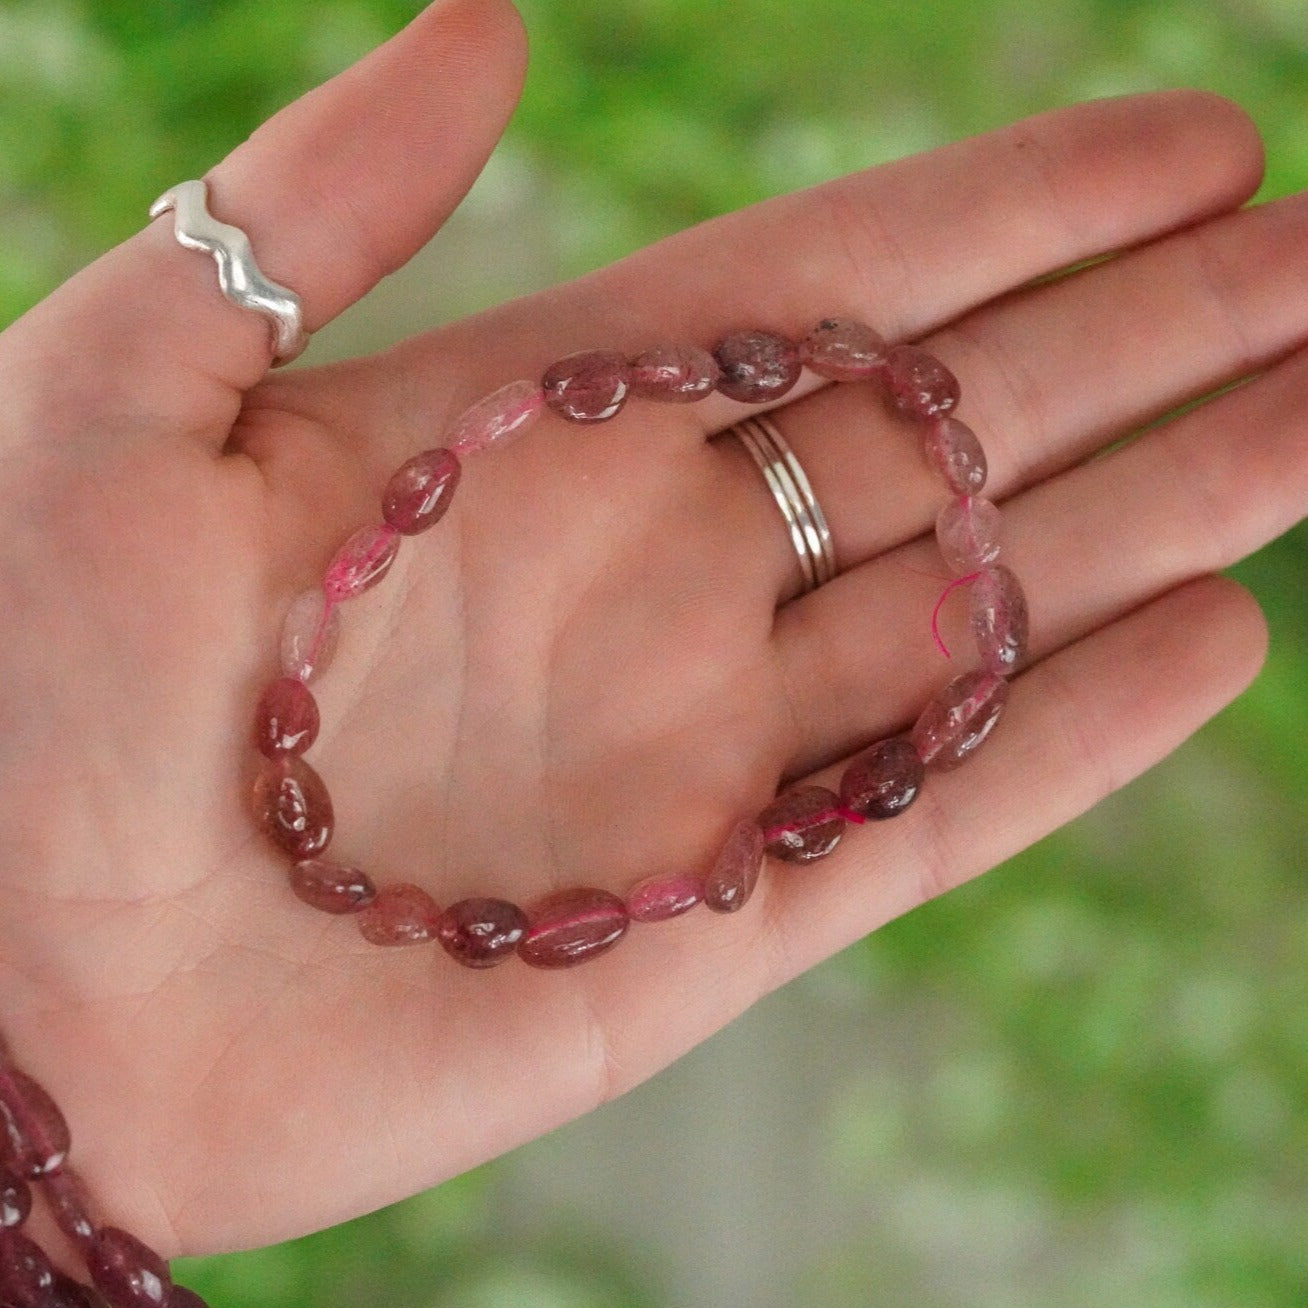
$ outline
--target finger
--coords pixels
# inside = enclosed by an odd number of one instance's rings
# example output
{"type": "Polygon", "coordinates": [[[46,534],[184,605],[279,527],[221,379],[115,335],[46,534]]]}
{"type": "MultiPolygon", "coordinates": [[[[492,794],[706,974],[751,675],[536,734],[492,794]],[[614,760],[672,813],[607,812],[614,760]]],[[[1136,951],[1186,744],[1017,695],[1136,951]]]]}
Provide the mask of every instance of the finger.
{"type": "MultiPolygon", "coordinates": [[[[246,230],[263,273],[301,295],[307,330],[322,326],[420,248],[466,192],[500,134],[521,86],[524,52],[520,21],[506,0],[439,0],[397,36],[344,73],[284,109],[210,172],[210,206],[216,217],[246,230]]],[[[7,334],[0,355],[0,373],[18,374],[34,351],[76,361],[53,381],[65,412],[77,396],[91,396],[95,413],[171,432],[180,428],[224,440],[242,393],[263,376],[270,361],[270,328],[263,316],[234,307],[220,295],[213,261],[177,244],[170,217],[156,221],[66,284],[7,334]]],[[[20,393],[35,412],[49,413],[52,397],[34,392],[27,377],[20,393]]]]}
{"type": "MultiPolygon", "coordinates": [[[[1308,355],[1300,353],[1252,382],[1147,433],[1136,442],[1017,495],[1004,505],[1004,555],[1027,589],[1032,615],[1031,658],[1040,658],[1193,577],[1229,566],[1291,527],[1308,510],[1308,448],[1301,438],[1308,391],[1308,355]]],[[[793,719],[803,727],[789,770],[799,774],[905,724],[939,683],[967,666],[966,601],[948,609],[946,640],[961,656],[946,670],[932,648],[928,619],[943,583],[934,576],[935,544],[923,539],[866,564],[781,612],[776,629],[777,651],[790,689],[793,719]],[[868,615],[875,613],[882,639],[871,633],[868,615]]]]}

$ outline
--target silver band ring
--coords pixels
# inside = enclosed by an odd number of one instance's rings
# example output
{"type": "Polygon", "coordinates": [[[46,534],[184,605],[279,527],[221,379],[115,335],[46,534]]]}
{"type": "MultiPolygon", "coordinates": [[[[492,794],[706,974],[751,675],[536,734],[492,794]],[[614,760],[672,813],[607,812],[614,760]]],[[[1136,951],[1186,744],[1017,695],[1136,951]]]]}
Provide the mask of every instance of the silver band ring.
{"type": "Polygon", "coordinates": [[[758,466],[781,511],[797,556],[804,582],[804,592],[808,592],[831,580],[837,573],[832,536],[826,519],[814,495],[811,484],[800,463],[773,422],[766,415],[745,419],[728,429],[747,449],[758,466]]]}
{"type": "Polygon", "coordinates": [[[175,237],[184,247],[212,254],[217,265],[220,289],[226,298],[239,307],[255,311],[269,319],[274,333],[274,367],[291,361],[303,351],[309,339],[303,329],[301,301],[294,292],[266,277],[256,262],[249,239],[242,229],[216,220],[208,210],[206,182],[193,179],[174,186],[152,204],[149,212],[152,219],[173,211],[175,237]]]}

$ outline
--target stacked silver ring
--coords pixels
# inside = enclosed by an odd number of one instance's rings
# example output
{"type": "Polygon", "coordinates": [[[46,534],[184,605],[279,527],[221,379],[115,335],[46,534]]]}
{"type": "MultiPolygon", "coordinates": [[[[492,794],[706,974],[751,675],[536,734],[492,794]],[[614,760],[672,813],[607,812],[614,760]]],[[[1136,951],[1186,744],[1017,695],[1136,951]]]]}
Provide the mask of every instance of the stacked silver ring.
{"type": "Polygon", "coordinates": [[[774,424],[765,415],[745,419],[729,428],[749,452],[758,466],[781,511],[800,565],[806,593],[834,578],[837,572],[831,532],[802,466],[774,424]]]}

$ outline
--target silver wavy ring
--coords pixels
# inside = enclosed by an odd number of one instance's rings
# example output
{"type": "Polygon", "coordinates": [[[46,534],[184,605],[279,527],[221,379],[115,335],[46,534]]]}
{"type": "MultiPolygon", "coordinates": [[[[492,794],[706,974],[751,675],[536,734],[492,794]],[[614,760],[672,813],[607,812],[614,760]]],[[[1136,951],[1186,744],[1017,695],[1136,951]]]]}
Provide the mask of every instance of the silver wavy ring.
{"type": "Polygon", "coordinates": [[[176,240],[185,247],[212,254],[217,264],[220,289],[226,298],[239,307],[259,312],[270,320],[274,334],[274,367],[291,361],[303,351],[309,339],[303,328],[301,301],[294,292],[264,276],[257,263],[249,240],[243,229],[215,220],[207,207],[208,186],[203,180],[188,180],[173,187],[152,204],[149,211],[152,220],[172,210],[176,240]]]}
{"type": "Polygon", "coordinates": [[[837,575],[834,547],[828,523],[816,499],[810,482],[797,458],[773,422],[766,415],[746,418],[728,429],[747,449],[759,468],[781,511],[797,556],[804,582],[804,592],[812,591],[837,575]]]}

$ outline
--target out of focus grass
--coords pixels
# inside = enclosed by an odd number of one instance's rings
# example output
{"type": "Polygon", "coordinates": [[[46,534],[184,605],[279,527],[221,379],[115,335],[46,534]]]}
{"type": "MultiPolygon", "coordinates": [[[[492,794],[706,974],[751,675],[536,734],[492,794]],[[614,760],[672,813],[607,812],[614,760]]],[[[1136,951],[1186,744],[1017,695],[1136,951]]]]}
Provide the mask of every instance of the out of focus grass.
{"type": "MultiPolygon", "coordinates": [[[[933,1005],[948,1036],[923,1054],[923,1080],[871,1079],[830,1109],[831,1185],[853,1212],[928,1211],[1018,1226],[1035,1250],[1019,1257],[958,1235],[957,1255],[979,1269],[965,1288],[933,1293],[920,1250],[883,1223],[880,1236],[795,1272],[794,1303],[1021,1304],[1283,1308],[1308,1303],[1304,1194],[1308,1192],[1308,895],[1308,602],[1308,537],[1302,527],[1237,570],[1268,607],[1273,629],[1272,661],[1256,687],[1166,767],[1004,869],[892,926],[829,966],[883,1007],[933,1005]],[[1002,1256],[1018,1269],[1005,1279],[986,1278],[1002,1256]]],[[[1295,0],[1183,3],[1160,0],[830,0],[632,0],[522,0],[533,42],[533,70],[509,151],[557,200],[548,242],[561,271],[581,271],[678,227],[732,207],[1086,96],[1180,83],[1231,94],[1254,114],[1269,145],[1268,195],[1308,186],[1308,22],[1295,0]]],[[[274,108],[362,54],[415,10],[403,0],[7,0],[0,4],[0,316],[13,317],[96,250],[137,228],[144,205],[169,181],[198,174],[274,108]]],[[[641,1260],[560,1229],[547,1247],[505,1250],[496,1236],[494,1165],[401,1207],[291,1246],[193,1265],[188,1276],[218,1303],[297,1308],[363,1304],[631,1308],[661,1301],[628,1270],[641,1260]]]]}

